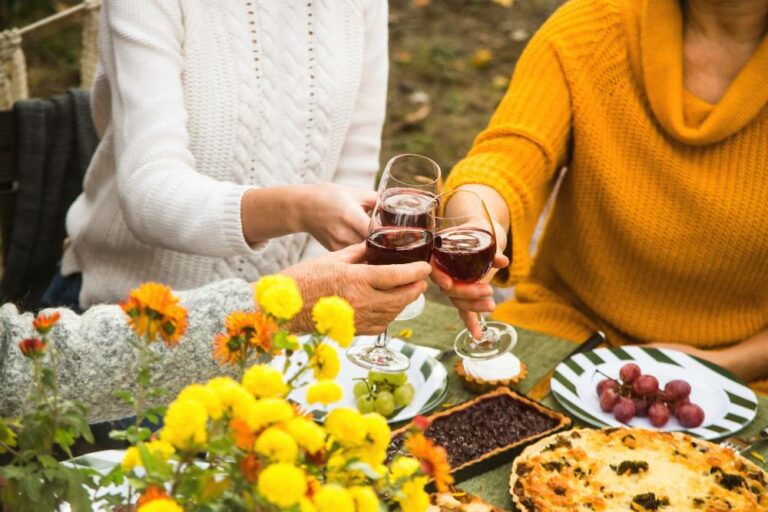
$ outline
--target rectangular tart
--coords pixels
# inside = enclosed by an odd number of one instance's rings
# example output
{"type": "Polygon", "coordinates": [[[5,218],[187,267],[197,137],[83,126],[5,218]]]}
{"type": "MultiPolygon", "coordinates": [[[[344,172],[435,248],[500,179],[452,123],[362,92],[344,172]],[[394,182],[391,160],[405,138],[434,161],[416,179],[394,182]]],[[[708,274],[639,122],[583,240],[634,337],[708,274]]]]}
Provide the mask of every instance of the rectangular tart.
{"type": "MultiPolygon", "coordinates": [[[[517,452],[535,440],[570,426],[571,420],[567,417],[549,409],[505,387],[502,387],[453,407],[428,416],[430,423],[424,435],[447,450],[454,478],[458,482],[489,470],[510,461],[517,452]]],[[[403,442],[405,433],[412,427],[410,423],[393,432],[389,451],[390,457],[399,451],[403,442]]]]}

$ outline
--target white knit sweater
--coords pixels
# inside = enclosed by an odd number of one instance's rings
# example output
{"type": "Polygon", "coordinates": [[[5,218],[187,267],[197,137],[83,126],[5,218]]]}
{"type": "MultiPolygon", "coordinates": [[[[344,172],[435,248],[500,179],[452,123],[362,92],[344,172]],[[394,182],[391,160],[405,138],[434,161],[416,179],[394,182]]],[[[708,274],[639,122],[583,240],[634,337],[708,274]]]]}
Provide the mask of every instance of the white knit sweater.
{"type": "Polygon", "coordinates": [[[62,273],[83,272],[82,306],[117,300],[142,281],[157,280],[182,291],[219,279],[237,277],[250,281],[296,262],[307,249],[306,234],[278,238],[264,247],[248,247],[242,232],[239,203],[246,188],[330,181],[371,189],[377,168],[385,107],[387,70],[387,0],[104,0],[100,31],[100,68],[93,89],[93,114],[101,142],[86,174],[83,192],[67,214],[67,230],[72,242],[64,257],[62,273]]]}

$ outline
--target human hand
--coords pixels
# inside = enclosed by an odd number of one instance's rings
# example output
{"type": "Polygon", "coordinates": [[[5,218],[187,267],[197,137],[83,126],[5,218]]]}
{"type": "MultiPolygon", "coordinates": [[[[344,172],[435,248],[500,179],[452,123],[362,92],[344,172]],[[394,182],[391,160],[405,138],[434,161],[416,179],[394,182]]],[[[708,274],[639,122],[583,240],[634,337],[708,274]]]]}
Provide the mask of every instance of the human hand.
{"type": "Polygon", "coordinates": [[[474,283],[463,283],[455,280],[439,268],[433,260],[431,278],[439,287],[443,294],[447,296],[458,310],[459,315],[474,337],[478,338],[482,336],[481,326],[476,313],[492,312],[496,306],[493,296],[493,288],[488,284],[498,270],[509,266],[509,260],[503,253],[506,242],[506,234],[498,224],[494,221],[494,228],[496,235],[497,249],[491,269],[481,281],[474,283]]]}
{"type": "Polygon", "coordinates": [[[322,183],[314,185],[307,185],[298,204],[300,211],[300,230],[309,233],[326,248],[332,251],[338,250],[360,242],[366,237],[370,219],[366,213],[375,206],[377,196],[375,191],[361,189],[328,183],[322,183]]]}
{"type": "Polygon", "coordinates": [[[292,277],[296,280],[304,298],[304,309],[291,323],[289,327],[298,331],[308,332],[312,330],[311,309],[318,299],[325,296],[336,295],[343,297],[351,304],[355,311],[355,325],[357,335],[381,333],[405,306],[416,299],[427,287],[426,278],[432,270],[428,263],[418,262],[401,265],[388,265],[374,266],[363,264],[365,256],[365,245],[361,243],[295,265],[285,269],[283,273],[292,277]]]}

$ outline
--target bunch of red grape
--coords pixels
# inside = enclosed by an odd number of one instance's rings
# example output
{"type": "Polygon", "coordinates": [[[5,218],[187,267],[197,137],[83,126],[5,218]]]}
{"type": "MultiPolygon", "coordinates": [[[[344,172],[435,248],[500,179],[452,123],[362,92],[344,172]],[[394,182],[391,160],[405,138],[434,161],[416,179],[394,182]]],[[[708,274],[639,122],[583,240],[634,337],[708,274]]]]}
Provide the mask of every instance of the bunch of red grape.
{"type": "Polygon", "coordinates": [[[683,428],[696,428],[704,422],[704,412],[702,408],[690,402],[691,385],[683,380],[672,380],[667,382],[663,390],[660,389],[658,379],[651,375],[643,374],[638,364],[628,363],[620,369],[619,380],[607,378],[600,381],[597,386],[597,393],[600,399],[600,407],[605,412],[612,412],[616,420],[626,424],[635,417],[648,417],[651,424],[656,427],[664,427],[673,414],[683,428]]]}

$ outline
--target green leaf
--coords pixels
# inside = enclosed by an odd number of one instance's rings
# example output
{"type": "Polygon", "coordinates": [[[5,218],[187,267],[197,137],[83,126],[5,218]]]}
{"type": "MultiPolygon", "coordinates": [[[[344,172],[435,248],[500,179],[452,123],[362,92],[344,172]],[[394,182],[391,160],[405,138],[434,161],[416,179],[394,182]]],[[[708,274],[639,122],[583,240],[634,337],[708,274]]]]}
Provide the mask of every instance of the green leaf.
{"type": "Polygon", "coordinates": [[[142,462],[142,464],[149,477],[157,478],[164,481],[170,480],[172,478],[173,472],[171,465],[160,457],[153,454],[148,450],[145,444],[142,443],[138,445],[138,449],[142,462]]]}
{"type": "Polygon", "coordinates": [[[45,367],[42,368],[41,381],[45,386],[52,389],[55,385],[55,374],[51,368],[45,367]]]}
{"type": "Polygon", "coordinates": [[[125,403],[130,406],[134,406],[135,404],[134,398],[132,394],[129,390],[118,390],[113,393],[113,397],[120,399],[125,403]]]}
{"type": "Polygon", "coordinates": [[[57,468],[59,465],[58,461],[53,457],[49,455],[45,454],[40,454],[37,458],[41,465],[45,468],[57,468]]]}
{"type": "Polygon", "coordinates": [[[57,429],[54,435],[54,439],[55,443],[71,457],[71,453],[69,453],[69,449],[74,443],[75,439],[71,432],[65,429],[57,429]]]}

